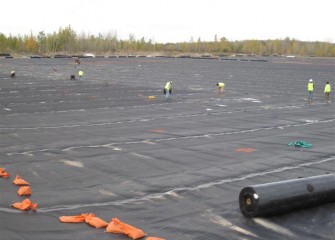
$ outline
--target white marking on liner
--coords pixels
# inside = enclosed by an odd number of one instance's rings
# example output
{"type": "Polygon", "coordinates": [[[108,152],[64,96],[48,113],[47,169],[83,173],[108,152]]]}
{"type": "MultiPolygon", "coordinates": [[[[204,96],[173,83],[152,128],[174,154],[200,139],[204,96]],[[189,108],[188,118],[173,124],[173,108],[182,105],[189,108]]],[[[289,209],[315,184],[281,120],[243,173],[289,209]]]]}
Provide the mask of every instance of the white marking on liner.
{"type": "Polygon", "coordinates": [[[210,221],[218,225],[220,225],[243,234],[246,235],[254,237],[260,237],[255,234],[249,231],[231,223],[231,222],[224,218],[223,218],[220,216],[211,212],[211,210],[210,210],[205,213],[207,214],[203,214],[203,216],[209,218],[210,221]]]}
{"type": "Polygon", "coordinates": [[[105,190],[103,189],[99,189],[99,193],[102,195],[111,196],[117,196],[117,195],[110,191],[105,190]]]}
{"type": "Polygon", "coordinates": [[[60,162],[62,162],[66,165],[76,167],[83,168],[84,166],[82,162],[78,161],[64,160],[60,160],[60,162]]]}
{"type": "Polygon", "coordinates": [[[253,221],[258,224],[264,227],[281,234],[287,236],[287,239],[298,239],[298,236],[296,235],[288,229],[287,229],[272,222],[267,219],[259,218],[253,218],[253,221]]]}
{"type": "Polygon", "coordinates": [[[131,155],[143,158],[148,159],[154,159],[152,157],[143,155],[142,154],[134,153],[130,153],[131,155]]]}

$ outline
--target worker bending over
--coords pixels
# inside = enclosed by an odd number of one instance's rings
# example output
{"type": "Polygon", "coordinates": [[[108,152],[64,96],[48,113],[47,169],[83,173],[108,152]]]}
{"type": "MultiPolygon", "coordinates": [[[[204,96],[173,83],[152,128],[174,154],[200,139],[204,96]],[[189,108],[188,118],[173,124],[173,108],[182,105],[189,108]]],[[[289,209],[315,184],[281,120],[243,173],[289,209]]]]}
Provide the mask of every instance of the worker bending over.
{"type": "Polygon", "coordinates": [[[163,91],[165,95],[167,101],[172,93],[172,81],[168,81],[170,82],[167,82],[163,91]]]}
{"type": "Polygon", "coordinates": [[[223,93],[224,91],[225,84],[222,82],[220,82],[216,84],[218,89],[219,94],[220,93],[223,93]]]}

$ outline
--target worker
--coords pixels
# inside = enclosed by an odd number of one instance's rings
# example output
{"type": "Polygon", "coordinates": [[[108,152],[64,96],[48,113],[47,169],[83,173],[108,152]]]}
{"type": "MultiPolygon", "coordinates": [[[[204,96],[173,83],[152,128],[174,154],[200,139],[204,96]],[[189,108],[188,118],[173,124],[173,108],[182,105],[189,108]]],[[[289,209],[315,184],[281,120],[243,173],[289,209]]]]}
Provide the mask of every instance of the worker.
{"type": "Polygon", "coordinates": [[[308,101],[312,101],[313,97],[314,86],[313,79],[310,79],[308,84],[307,87],[309,95],[308,96],[308,101]]]}
{"type": "Polygon", "coordinates": [[[223,93],[224,91],[225,84],[222,82],[220,82],[216,84],[218,89],[219,94],[220,93],[223,93]]]}
{"type": "Polygon", "coordinates": [[[79,80],[84,80],[82,78],[84,74],[84,72],[83,71],[79,71],[78,73],[79,77],[79,80]]]}
{"type": "Polygon", "coordinates": [[[10,73],[11,78],[15,78],[15,71],[11,71],[11,75],[10,73]]]}
{"type": "Polygon", "coordinates": [[[78,56],[75,60],[75,68],[78,64],[79,66],[81,62],[80,61],[79,57],[78,56]]]}
{"type": "Polygon", "coordinates": [[[165,95],[167,101],[168,99],[172,93],[172,81],[168,81],[170,82],[167,82],[163,91],[165,95]]]}
{"type": "Polygon", "coordinates": [[[329,82],[327,82],[324,89],[325,98],[326,102],[330,102],[330,99],[331,87],[329,82]]]}

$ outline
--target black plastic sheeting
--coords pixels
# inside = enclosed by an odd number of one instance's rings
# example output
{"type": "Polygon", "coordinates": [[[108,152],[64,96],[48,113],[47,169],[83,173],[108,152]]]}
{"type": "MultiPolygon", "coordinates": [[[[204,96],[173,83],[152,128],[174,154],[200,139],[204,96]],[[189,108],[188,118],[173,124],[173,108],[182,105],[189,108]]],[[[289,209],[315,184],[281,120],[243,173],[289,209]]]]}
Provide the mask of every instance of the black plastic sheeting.
{"type": "Polygon", "coordinates": [[[270,216],[287,213],[295,210],[312,207],[315,207],[322,204],[331,203],[335,203],[335,174],[326,174],[323,175],[297,179],[263,184],[246,187],[241,190],[239,197],[240,210],[243,215],[247,217],[259,217],[270,216]]]}
{"type": "Polygon", "coordinates": [[[323,86],[329,80],[334,88],[335,64],[334,59],[304,58],[267,58],[268,62],[149,58],[134,58],[86,59],[76,66],[73,59],[16,59],[0,59],[0,166],[12,175],[9,179],[0,178],[0,239],[127,239],[127,236],[108,234],[102,229],[95,229],[85,224],[67,224],[59,222],[58,216],[92,213],[108,222],[114,217],[145,231],[148,235],[174,240],[207,239],[334,239],[335,219],[335,204],[326,204],[269,218],[245,218],[239,210],[239,192],[245,186],[316,176],[334,172],[335,153],[334,148],[334,95],[330,104],[324,101],[323,86]],[[9,207],[12,203],[22,201],[23,197],[17,196],[18,187],[11,184],[17,173],[29,183],[33,193],[30,199],[39,205],[37,212],[23,212],[9,207]],[[314,102],[307,104],[307,82],[311,77],[315,82],[314,102]],[[170,101],[165,101],[162,91],[166,81],[173,81],[173,93],[170,101]],[[305,141],[313,144],[313,148],[297,148],[286,145],[291,141],[305,141]],[[215,84],[222,80],[226,86],[224,95],[218,95],[215,84]],[[71,81],[69,77],[80,70],[84,72],[83,80],[71,81]],[[10,71],[16,71],[16,78],[10,78],[10,71]]]}

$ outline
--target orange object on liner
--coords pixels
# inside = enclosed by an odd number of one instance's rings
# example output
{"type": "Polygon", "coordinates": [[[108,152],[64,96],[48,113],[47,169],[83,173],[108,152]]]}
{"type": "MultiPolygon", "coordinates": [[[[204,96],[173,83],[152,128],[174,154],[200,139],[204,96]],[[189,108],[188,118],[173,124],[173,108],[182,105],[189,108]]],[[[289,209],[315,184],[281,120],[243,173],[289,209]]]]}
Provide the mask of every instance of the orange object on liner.
{"type": "Polygon", "coordinates": [[[31,209],[31,210],[36,211],[38,206],[38,204],[36,203],[32,203],[30,199],[26,199],[21,202],[15,203],[11,205],[14,208],[21,210],[27,211],[31,209]]]}
{"type": "Polygon", "coordinates": [[[20,196],[30,196],[32,193],[31,188],[28,186],[21,186],[18,191],[17,194],[20,196]]]}
{"type": "Polygon", "coordinates": [[[86,216],[85,221],[88,224],[93,227],[98,228],[104,228],[108,226],[108,223],[100,218],[97,217],[93,215],[90,215],[86,216]]]}
{"type": "Polygon", "coordinates": [[[30,185],[28,182],[23,179],[22,179],[18,174],[13,182],[13,184],[17,185],[18,186],[25,186],[30,185]]]}
{"type": "Polygon", "coordinates": [[[96,215],[92,213],[83,213],[83,214],[75,216],[63,216],[59,217],[59,221],[65,223],[80,223],[85,222],[91,226],[97,228],[104,228],[108,226],[108,223],[103,220],[100,218],[96,217],[96,215]]]}
{"type": "Polygon", "coordinates": [[[4,170],[6,169],[4,168],[0,168],[0,177],[7,178],[11,177],[10,176],[10,174],[4,170]]]}
{"type": "Polygon", "coordinates": [[[92,213],[89,214],[85,213],[80,215],[74,216],[63,216],[59,217],[59,221],[65,223],[80,223],[85,222],[85,218],[89,215],[96,216],[92,213]]]}
{"type": "Polygon", "coordinates": [[[113,218],[112,221],[115,225],[119,225],[119,226],[123,233],[124,234],[128,236],[133,239],[138,239],[142,238],[146,236],[146,233],[140,229],[139,229],[135,227],[120,221],[119,219],[115,218],[113,218]]]}
{"type": "Polygon", "coordinates": [[[112,220],[108,225],[106,229],[106,232],[110,233],[119,234],[123,234],[123,232],[118,223],[116,223],[112,220]]]}

